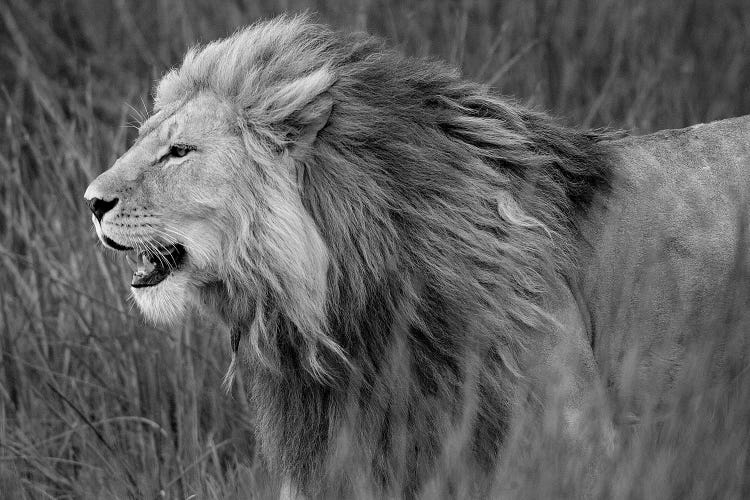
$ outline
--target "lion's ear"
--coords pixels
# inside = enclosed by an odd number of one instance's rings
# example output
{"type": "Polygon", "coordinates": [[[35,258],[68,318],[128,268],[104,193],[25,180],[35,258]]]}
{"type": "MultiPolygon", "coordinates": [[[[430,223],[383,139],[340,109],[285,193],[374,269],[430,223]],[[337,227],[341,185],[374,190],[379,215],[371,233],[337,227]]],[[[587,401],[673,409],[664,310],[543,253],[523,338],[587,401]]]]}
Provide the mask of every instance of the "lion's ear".
{"type": "MultiPolygon", "coordinates": [[[[286,144],[290,152],[300,152],[308,149],[314,142],[319,133],[325,126],[329,119],[333,105],[333,99],[329,91],[336,79],[329,67],[322,67],[312,72],[274,88],[262,98],[259,105],[250,106],[248,119],[268,123],[280,140],[286,144]],[[257,113],[257,117],[252,116],[257,113]]],[[[249,96],[254,93],[248,90],[249,96]]]]}
{"type": "Polygon", "coordinates": [[[306,150],[314,143],[320,131],[325,127],[329,120],[333,106],[333,98],[329,92],[324,92],[316,97],[310,102],[297,112],[292,114],[287,121],[288,130],[292,131],[292,137],[287,138],[294,144],[290,147],[290,152],[294,153],[306,150]]]}

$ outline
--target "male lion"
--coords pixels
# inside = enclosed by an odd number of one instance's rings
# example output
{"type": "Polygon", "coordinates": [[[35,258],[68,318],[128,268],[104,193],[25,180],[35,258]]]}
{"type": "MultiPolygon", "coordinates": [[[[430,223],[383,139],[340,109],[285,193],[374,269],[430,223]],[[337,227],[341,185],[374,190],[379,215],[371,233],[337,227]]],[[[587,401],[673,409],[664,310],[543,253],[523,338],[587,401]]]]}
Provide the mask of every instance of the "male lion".
{"type": "MultiPolygon", "coordinates": [[[[648,249],[663,242],[676,262],[677,281],[655,279],[651,284],[667,298],[672,286],[710,301],[721,278],[729,271],[737,228],[729,182],[749,180],[750,120],[745,118],[639,139],[614,140],[603,133],[565,128],[546,116],[498,97],[439,63],[404,57],[368,35],[339,33],[300,17],[283,17],[244,29],[226,39],[189,51],[180,67],[168,72],[157,86],[153,115],[141,127],[135,144],[85,191],[98,236],[106,247],[136,254],[131,289],[140,310],[153,321],[175,322],[193,308],[215,313],[229,326],[238,368],[254,401],[258,439],[268,463],[287,480],[288,490],[315,496],[365,487],[380,494],[412,496],[440,472],[447,447],[478,477],[491,476],[514,414],[537,401],[543,408],[552,393],[562,407],[567,431],[573,438],[583,431],[582,411],[601,386],[596,362],[607,366],[611,385],[619,388],[618,364],[634,318],[614,313],[612,305],[639,301],[638,293],[618,289],[617,274],[666,273],[666,268],[649,266],[648,249]]],[[[679,303],[666,299],[639,321],[668,338],[679,303]]],[[[644,344],[643,375],[653,367],[676,354],[677,344],[652,349],[644,344]]]]}

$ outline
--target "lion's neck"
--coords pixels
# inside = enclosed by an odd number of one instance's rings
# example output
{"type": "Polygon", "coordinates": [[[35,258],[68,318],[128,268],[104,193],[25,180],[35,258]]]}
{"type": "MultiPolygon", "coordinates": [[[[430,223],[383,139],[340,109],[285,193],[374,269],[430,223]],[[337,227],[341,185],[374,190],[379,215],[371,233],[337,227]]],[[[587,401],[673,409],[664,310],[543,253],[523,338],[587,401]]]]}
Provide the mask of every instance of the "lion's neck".
{"type": "MultiPolygon", "coordinates": [[[[484,380],[488,374],[471,372],[480,357],[492,356],[490,346],[467,341],[472,329],[483,326],[469,306],[446,297],[429,287],[422,289],[419,297],[399,295],[385,285],[373,293],[369,303],[357,313],[342,309],[330,317],[332,334],[343,343],[354,369],[337,377],[338,383],[324,384],[308,373],[291,340],[297,335],[294,331],[279,332],[278,340],[282,363],[276,371],[253,361],[253,354],[248,342],[241,343],[241,356],[251,362],[244,366],[251,399],[257,411],[257,431],[264,453],[280,472],[311,492],[329,479],[330,469],[349,477],[375,477],[381,483],[370,487],[415,490],[434,465],[441,451],[438,443],[459,429],[464,418],[475,420],[474,435],[494,436],[494,441],[467,439],[466,446],[473,449],[478,463],[489,463],[499,447],[509,415],[497,415],[498,409],[508,409],[511,389],[496,380],[484,380]],[[467,396],[473,400],[467,417],[465,401],[467,396]]],[[[291,324],[282,321],[278,326],[287,329],[291,324]]]]}

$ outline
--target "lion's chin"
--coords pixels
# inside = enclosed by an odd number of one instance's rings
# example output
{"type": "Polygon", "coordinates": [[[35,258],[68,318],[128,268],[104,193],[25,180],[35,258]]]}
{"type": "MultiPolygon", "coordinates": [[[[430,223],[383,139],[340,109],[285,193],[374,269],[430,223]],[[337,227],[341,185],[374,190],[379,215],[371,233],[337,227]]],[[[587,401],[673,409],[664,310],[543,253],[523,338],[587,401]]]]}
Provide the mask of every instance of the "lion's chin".
{"type": "Polygon", "coordinates": [[[181,321],[196,302],[198,291],[187,271],[176,271],[171,273],[162,281],[156,285],[145,287],[131,287],[132,296],[144,316],[153,323],[161,325],[173,324],[181,321]]]}

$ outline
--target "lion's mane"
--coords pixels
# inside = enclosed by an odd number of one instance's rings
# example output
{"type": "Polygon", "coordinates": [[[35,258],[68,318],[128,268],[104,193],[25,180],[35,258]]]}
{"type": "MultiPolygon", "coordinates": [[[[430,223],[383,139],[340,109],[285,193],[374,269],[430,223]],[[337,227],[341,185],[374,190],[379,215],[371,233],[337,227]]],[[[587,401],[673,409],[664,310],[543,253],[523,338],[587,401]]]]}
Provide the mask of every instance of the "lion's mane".
{"type": "MultiPolygon", "coordinates": [[[[240,366],[255,408],[259,442],[270,464],[306,493],[319,494],[344,465],[367,472],[368,481],[385,491],[414,492],[438,471],[446,436],[464,429],[466,459],[489,471],[495,462],[514,410],[520,403],[527,355],[550,326],[544,300],[575,269],[576,227],[596,193],[608,187],[610,162],[599,133],[565,128],[544,115],[494,95],[487,87],[462,79],[456,71],[436,62],[403,56],[370,35],[339,33],[298,16],[254,25],[226,39],[189,52],[182,65],[161,80],[155,109],[165,111],[192,93],[209,90],[245,112],[237,125],[259,178],[274,183],[273,171],[297,136],[300,117],[321,94],[332,100],[330,115],[311,146],[291,159],[297,168],[303,208],[324,243],[327,266],[323,305],[310,305],[310,284],[291,262],[250,266],[259,245],[271,250],[284,247],[285,241],[265,241],[247,233],[238,236],[245,251],[226,255],[234,271],[221,290],[218,305],[239,335],[240,366]]],[[[230,202],[238,219],[252,225],[251,216],[263,217],[260,206],[272,211],[274,200],[257,200],[253,186],[247,186],[247,196],[230,202]]]]}

